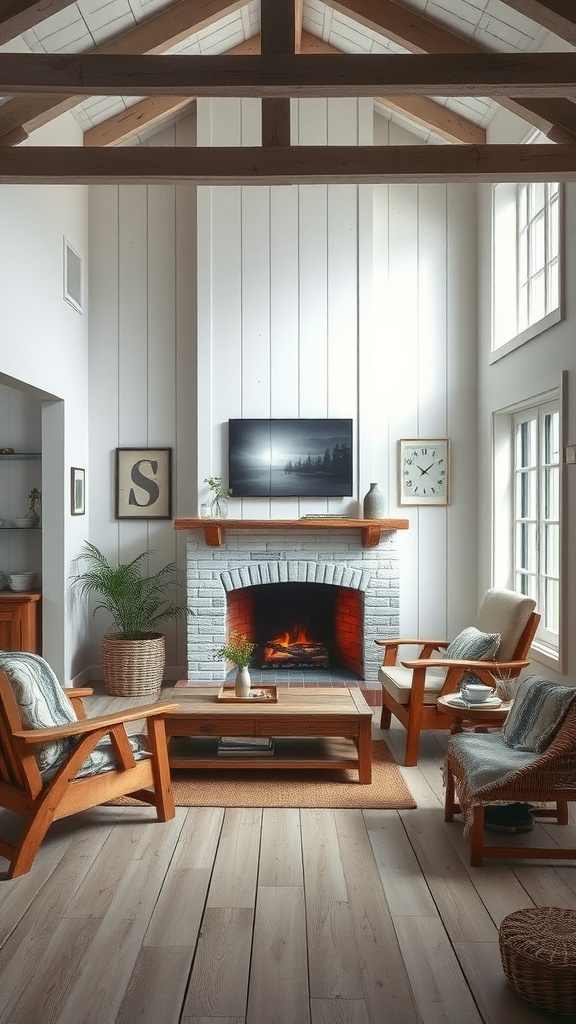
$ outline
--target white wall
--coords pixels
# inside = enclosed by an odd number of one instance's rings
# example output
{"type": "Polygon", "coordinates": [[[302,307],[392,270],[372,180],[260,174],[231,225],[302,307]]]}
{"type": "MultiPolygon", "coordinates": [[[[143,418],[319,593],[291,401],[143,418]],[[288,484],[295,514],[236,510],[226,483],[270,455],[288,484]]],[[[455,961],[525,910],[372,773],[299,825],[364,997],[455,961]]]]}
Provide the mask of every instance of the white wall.
{"type": "MultiPolygon", "coordinates": [[[[357,447],[353,498],[230,499],[231,514],[241,518],[297,518],[307,512],[341,512],[358,515],[359,500],[373,478],[370,427],[374,412],[371,363],[372,189],[358,186],[313,185],[278,187],[204,187],[198,190],[199,314],[198,437],[198,480],[211,476],[227,477],[227,423],[230,418],[352,417],[357,447]]],[[[299,144],[371,144],[373,123],[371,100],[320,100],[292,101],[292,139],[299,144]]],[[[260,101],[204,100],[198,102],[198,145],[260,145],[260,101]]]]}
{"type": "MultiPolygon", "coordinates": [[[[84,259],[84,274],[87,279],[88,231],[88,189],[82,186],[9,185],[0,187],[0,382],[13,389],[26,390],[35,399],[41,420],[43,516],[42,553],[44,653],[61,679],[67,683],[76,669],[77,632],[82,620],[76,622],[68,603],[66,582],[72,561],[88,528],[87,517],[69,516],[69,466],[88,466],[87,374],[88,362],[88,311],[81,315],[63,300],[63,236],[84,259]]],[[[80,145],[81,132],[69,113],[37,132],[24,145],[80,145]]],[[[26,429],[19,425],[11,443],[17,449],[27,445],[26,429]]],[[[0,401],[8,401],[8,393],[2,390],[0,401]]]]}
{"type": "MultiPolygon", "coordinates": [[[[153,568],[174,561],[185,570],[185,534],[174,532],[172,520],[115,520],[115,448],[120,447],[169,447],[173,449],[173,517],[196,513],[196,192],[192,185],[140,186],[99,186],[90,188],[90,467],[91,539],[110,559],[128,560],[144,550],[154,551],[153,568]]],[[[185,629],[169,622],[163,630],[167,638],[166,678],[176,679],[185,675],[186,657],[185,629]]],[[[195,117],[190,117],[156,135],[147,145],[195,145],[195,117]]],[[[110,626],[109,617],[99,612],[92,626],[89,659],[97,678],[101,661],[98,639],[110,626]]]]}
{"type": "MultiPolygon", "coordinates": [[[[479,324],[478,379],[479,592],[483,592],[491,582],[492,544],[491,494],[492,490],[491,455],[493,413],[543,392],[566,370],[565,444],[576,443],[576,349],[574,343],[576,324],[576,309],[571,282],[576,264],[576,187],[568,183],[564,187],[564,281],[565,317],[561,322],[490,365],[490,245],[491,187],[479,187],[479,324]]],[[[570,511],[576,507],[576,466],[563,466],[563,499],[566,512],[563,545],[565,558],[563,568],[566,586],[565,617],[566,647],[565,677],[573,681],[576,664],[576,635],[571,627],[576,611],[576,547],[573,542],[570,511]]],[[[531,128],[525,122],[502,109],[489,127],[488,142],[523,142],[531,128]]],[[[549,678],[557,676],[548,665],[543,672],[549,678]]]]}
{"type": "MultiPolygon", "coordinates": [[[[354,499],[231,500],[231,513],[246,518],[291,518],[312,510],[357,513],[370,481],[379,480],[391,517],[409,517],[411,530],[401,536],[401,635],[451,636],[476,618],[476,360],[476,191],[474,186],[411,186],[373,188],[325,186],[276,188],[203,188],[199,192],[199,477],[227,474],[226,423],[229,417],[308,416],[353,416],[358,437],[354,499]],[[448,508],[407,508],[398,506],[397,442],[400,437],[452,437],[452,502],[448,508]]],[[[292,141],[371,144],[374,124],[376,145],[414,143],[414,139],[358,101],[316,101],[292,102],[292,141]]],[[[223,100],[198,103],[199,144],[259,144],[257,104],[223,100]]]]}
{"type": "MultiPolygon", "coordinates": [[[[376,332],[371,369],[378,386],[377,415],[372,418],[373,475],[388,496],[390,516],[409,518],[410,529],[400,534],[400,637],[450,638],[475,621],[478,604],[476,589],[477,489],[476,480],[476,190],[474,185],[408,185],[374,186],[374,293],[376,332]],[[398,442],[399,438],[449,437],[451,441],[451,501],[447,507],[414,507],[398,505],[398,442]]],[[[413,136],[378,115],[375,120],[375,145],[415,144],[413,136]]]]}

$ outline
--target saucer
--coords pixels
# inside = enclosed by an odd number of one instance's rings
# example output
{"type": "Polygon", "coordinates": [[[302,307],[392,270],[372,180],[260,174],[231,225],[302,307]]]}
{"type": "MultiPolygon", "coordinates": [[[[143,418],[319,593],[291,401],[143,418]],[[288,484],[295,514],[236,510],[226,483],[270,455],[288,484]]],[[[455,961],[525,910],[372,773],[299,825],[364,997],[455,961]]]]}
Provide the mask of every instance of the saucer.
{"type": "Polygon", "coordinates": [[[482,702],[474,704],[468,704],[459,696],[446,696],[445,699],[446,703],[453,707],[477,710],[488,709],[494,709],[500,707],[502,703],[501,699],[495,696],[489,698],[482,702]]]}

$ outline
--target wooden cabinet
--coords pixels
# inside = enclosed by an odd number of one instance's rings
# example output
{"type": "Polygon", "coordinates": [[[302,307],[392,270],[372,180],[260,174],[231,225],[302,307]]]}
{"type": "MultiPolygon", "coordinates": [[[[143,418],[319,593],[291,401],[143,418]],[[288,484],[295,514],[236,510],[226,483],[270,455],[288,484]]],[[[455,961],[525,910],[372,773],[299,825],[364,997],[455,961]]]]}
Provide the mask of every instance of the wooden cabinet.
{"type": "Polygon", "coordinates": [[[0,650],[9,651],[28,651],[36,653],[41,653],[40,609],[41,595],[39,591],[27,592],[13,592],[1,591],[0,596],[0,650]]]}
{"type": "MultiPolygon", "coordinates": [[[[36,586],[41,587],[42,544],[41,526],[16,528],[17,517],[25,517],[29,510],[29,496],[31,489],[41,487],[41,452],[17,452],[12,454],[0,454],[0,573],[31,571],[37,574],[36,586]]],[[[41,652],[41,590],[13,591],[0,589],[0,650],[41,652]]]]}

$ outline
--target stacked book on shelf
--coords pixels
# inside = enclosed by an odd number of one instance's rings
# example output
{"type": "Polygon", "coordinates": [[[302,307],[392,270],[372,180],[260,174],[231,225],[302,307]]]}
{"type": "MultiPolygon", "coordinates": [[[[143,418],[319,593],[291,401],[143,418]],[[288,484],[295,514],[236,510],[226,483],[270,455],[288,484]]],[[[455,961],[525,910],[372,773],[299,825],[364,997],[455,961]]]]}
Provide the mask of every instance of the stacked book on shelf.
{"type": "Polygon", "coordinates": [[[227,757],[273,756],[274,752],[274,738],[270,737],[252,736],[231,736],[229,737],[221,737],[218,742],[218,746],[217,750],[218,756],[227,757]]]}

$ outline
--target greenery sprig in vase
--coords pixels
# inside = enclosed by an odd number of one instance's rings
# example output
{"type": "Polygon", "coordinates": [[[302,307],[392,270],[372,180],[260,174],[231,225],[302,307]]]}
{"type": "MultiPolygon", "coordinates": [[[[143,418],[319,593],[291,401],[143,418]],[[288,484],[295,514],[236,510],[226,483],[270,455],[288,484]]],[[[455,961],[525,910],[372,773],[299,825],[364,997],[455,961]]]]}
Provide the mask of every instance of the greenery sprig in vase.
{"type": "Polygon", "coordinates": [[[209,477],[204,480],[212,492],[211,505],[211,514],[213,518],[226,518],[228,511],[227,499],[232,496],[233,492],[230,488],[224,488],[221,477],[209,477]]]}
{"type": "Polygon", "coordinates": [[[249,639],[248,635],[242,634],[235,629],[230,632],[227,642],[215,652],[215,659],[223,658],[235,664],[237,668],[235,683],[235,693],[237,697],[246,697],[250,694],[251,681],[248,667],[250,663],[256,644],[249,639]]]}

